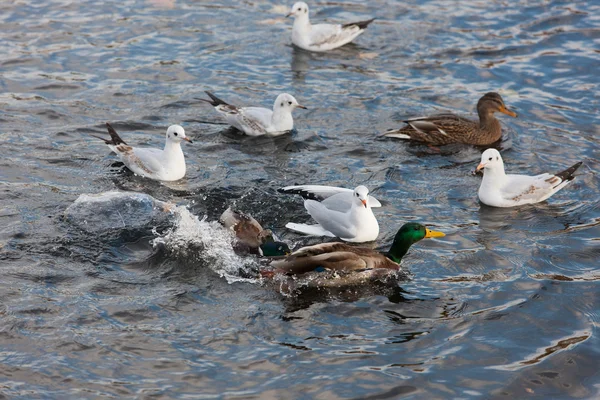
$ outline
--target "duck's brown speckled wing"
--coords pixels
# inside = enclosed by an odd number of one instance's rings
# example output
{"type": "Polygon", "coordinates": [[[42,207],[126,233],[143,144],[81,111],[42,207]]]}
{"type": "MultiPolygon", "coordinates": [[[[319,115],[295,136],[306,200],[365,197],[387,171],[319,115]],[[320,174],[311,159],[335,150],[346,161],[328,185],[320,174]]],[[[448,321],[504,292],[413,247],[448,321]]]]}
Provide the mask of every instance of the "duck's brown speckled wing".
{"type": "Polygon", "coordinates": [[[380,253],[371,249],[351,246],[344,243],[325,243],[317,245],[305,247],[300,249],[283,259],[273,261],[271,265],[276,268],[280,272],[290,274],[301,274],[312,271],[318,267],[322,267],[330,270],[345,271],[351,271],[380,268],[398,269],[398,265],[380,253]]]}
{"type": "Polygon", "coordinates": [[[421,141],[433,145],[443,145],[453,143],[471,143],[479,133],[479,123],[453,114],[439,114],[433,116],[421,118],[417,118],[404,121],[407,125],[395,132],[409,136],[411,140],[421,141]]]}
{"type": "Polygon", "coordinates": [[[260,235],[263,231],[262,226],[252,217],[239,211],[228,208],[221,216],[219,220],[226,228],[234,231],[236,235],[238,242],[249,247],[251,249],[255,249],[259,247],[261,243],[260,235]]]}

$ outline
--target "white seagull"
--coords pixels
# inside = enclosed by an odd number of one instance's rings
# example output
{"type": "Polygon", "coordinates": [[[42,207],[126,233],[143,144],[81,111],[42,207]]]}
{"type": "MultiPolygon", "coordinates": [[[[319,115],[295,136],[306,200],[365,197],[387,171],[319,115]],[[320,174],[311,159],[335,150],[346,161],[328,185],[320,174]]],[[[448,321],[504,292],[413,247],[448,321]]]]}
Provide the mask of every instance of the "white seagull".
{"type": "Polygon", "coordinates": [[[179,125],[171,125],[166,132],[166,141],[164,149],[131,147],[124,142],[110,124],[106,122],[106,126],[111,137],[109,140],[93,135],[92,136],[104,141],[108,146],[130,170],[139,175],[152,179],[162,181],[173,181],[178,180],[184,177],[186,172],[186,166],[183,152],[180,145],[182,140],[192,143],[192,140],[187,137],[183,128],[179,125]]]}
{"type": "Polygon", "coordinates": [[[284,134],[293,129],[294,125],[292,111],[297,108],[307,109],[300,105],[294,97],[286,93],[281,94],[277,97],[273,106],[273,110],[259,107],[240,107],[231,105],[220,99],[210,92],[206,91],[206,93],[212,100],[202,99],[198,99],[209,103],[222,115],[229,124],[241,131],[250,136],[259,136],[263,135],[274,136],[278,136],[284,134]]]}
{"type": "Polygon", "coordinates": [[[564,187],[575,178],[573,174],[583,163],[579,162],[569,168],[554,175],[547,173],[534,176],[505,174],[504,165],[501,155],[496,149],[491,148],[484,151],[481,158],[481,162],[477,167],[477,171],[484,169],[484,175],[478,193],[480,201],[488,206],[499,207],[510,207],[541,202],[547,199],[564,187]]]}
{"type": "Polygon", "coordinates": [[[377,239],[379,232],[379,225],[372,211],[372,207],[381,207],[380,201],[368,195],[368,189],[364,186],[358,186],[353,190],[344,188],[316,185],[302,185],[300,186],[287,186],[278,190],[283,193],[300,194],[305,200],[304,205],[310,215],[318,223],[314,225],[291,223],[286,224],[287,228],[306,235],[337,237],[345,241],[359,243],[373,241],[377,239]]]}
{"type": "Polygon", "coordinates": [[[311,51],[320,52],[331,50],[342,46],[350,42],[360,35],[374,19],[344,24],[321,24],[311,25],[309,18],[309,14],[308,5],[303,2],[297,2],[292,7],[291,12],[285,16],[288,17],[293,16],[295,19],[292,30],[292,40],[293,44],[303,49],[311,51]]]}

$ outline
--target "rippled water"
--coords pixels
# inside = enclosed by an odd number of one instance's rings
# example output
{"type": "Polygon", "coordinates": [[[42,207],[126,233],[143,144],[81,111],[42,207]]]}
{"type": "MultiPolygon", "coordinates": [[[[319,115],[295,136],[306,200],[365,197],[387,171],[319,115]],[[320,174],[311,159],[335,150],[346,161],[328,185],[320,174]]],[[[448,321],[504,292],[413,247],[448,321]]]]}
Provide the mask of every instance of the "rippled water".
{"type": "Polygon", "coordinates": [[[353,44],[327,54],[309,54],[290,47],[291,22],[282,17],[291,5],[272,2],[208,2],[172,0],[106,2],[26,1],[0,3],[0,200],[0,395],[13,398],[98,398],[102,397],[391,399],[396,398],[593,398],[599,396],[600,210],[598,198],[600,6],[596,1],[392,1],[311,3],[313,20],[341,21],[377,17],[377,21],[353,44]],[[307,182],[348,186],[367,184],[385,205],[377,213],[382,228],[377,247],[386,249],[400,224],[416,219],[448,233],[446,239],[418,243],[403,261],[413,278],[397,286],[286,296],[250,277],[257,261],[233,253],[230,242],[214,221],[229,204],[248,212],[295,246],[319,241],[302,238],[283,229],[286,222],[307,220],[300,199],[275,192],[282,185],[307,182]],[[402,118],[445,110],[473,116],[476,100],[486,91],[498,91],[520,118],[501,117],[507,133],[502,152],[509,171],[552,172],[584,160],[575,182],[545,203],[513,209],[493,209],[479,205],[476,195],[480,177],[472,175],[481,150],[462,146],[437,151],[376,136],[399,125],[402,118]],[[166,126],[180,122],[196,143],[185,147],[189,173],[183,181],[162,184],[131,175],[92,134],[104,134],[109,120],[129,143],[162,146],[166,126]],[[162,223],[88,230],[63,215],[79,195],[121,189],[144,193],[178,205],[175,226],[162,223]],[[295,112],[297,134],[278,138],[240,138],[227,129],[211,107],[197,100],[207,89],[232,102],[270,106],[278,93],[288,91],[310,109],[295,112]]]}

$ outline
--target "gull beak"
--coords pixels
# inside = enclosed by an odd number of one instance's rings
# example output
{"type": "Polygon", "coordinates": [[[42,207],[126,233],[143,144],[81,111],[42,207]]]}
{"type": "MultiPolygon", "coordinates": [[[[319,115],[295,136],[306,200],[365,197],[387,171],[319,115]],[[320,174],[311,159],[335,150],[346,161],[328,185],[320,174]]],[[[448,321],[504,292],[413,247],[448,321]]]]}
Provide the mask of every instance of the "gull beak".
{"type": "Polygon", "coordinates": [[[503,113],[512,117],[517,117],[517,113],[514,112],[508,109],[503,105],[501,105],[499,109],[499,112],[503,113]]]}
{"type": "Polygon", "coordinates": [[[426,233],[425,238],[434,238],[443,237],[446,235],[442,232],[431,230],[426,228],[426,233]]]}
{"type": "Polygon", "coordinates": [[[367,200],[361,200],[361,201],[365,208],[367,208],[367,200]]]}
{"type": "Polygon", "coordinates": [[[288,18],[292,16],[293,15],[295,14],[292,12],[288,13],[285,17],[286,18],[288,18]]]}
{"type": "Polygon", "coordinates": [[[484,168],[487,164],[488,163],[481,163],[477,166],[476,171],[476,172],[479,171],[484,168]]]}
{"type": "Polygon", "coordinates": [[[302,105],[298,104],[295,106],[298,108],[304,109],[308,109],[308,108],[302,105]]]}
{"type": "Polygon", "coordinates": [[[182,139],[190,143],[194,143],[193,142],[189,137],[185,137],[182,139]]]}

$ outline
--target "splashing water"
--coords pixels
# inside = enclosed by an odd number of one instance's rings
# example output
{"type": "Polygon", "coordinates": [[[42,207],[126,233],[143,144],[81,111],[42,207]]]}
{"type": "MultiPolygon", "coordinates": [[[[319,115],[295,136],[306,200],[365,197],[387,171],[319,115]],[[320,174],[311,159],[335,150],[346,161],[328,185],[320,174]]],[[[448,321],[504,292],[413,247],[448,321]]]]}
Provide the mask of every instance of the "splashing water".
{"type": "Polygon", "coordinates": [[[225,228],[217,221],[208,222],[206,215],[201,219],[192,213],[184,206],[175,206],[173,210],[176,217],[174,227],[161,234],[154,232],[158,237],[151,242],[154,247],[163,246],[176,257],[183,257],[197,261],[207,266],[222,277],[226,278],[228,283],[245,282],[257,283],[259,279],[246,277],[254,274],[259,263],[250,256],[246,257],[238,255],[234,252],[233,244],[235,240],[233,233],[225,228]]]}

